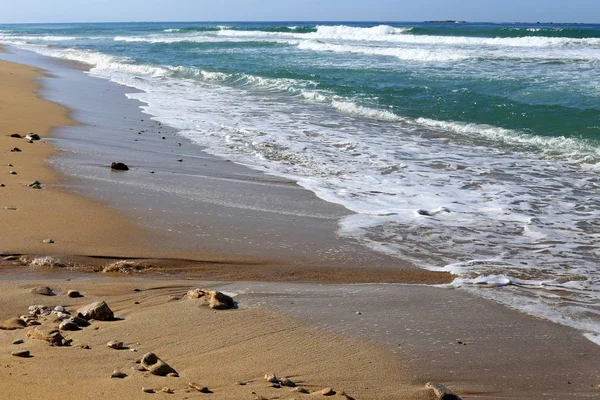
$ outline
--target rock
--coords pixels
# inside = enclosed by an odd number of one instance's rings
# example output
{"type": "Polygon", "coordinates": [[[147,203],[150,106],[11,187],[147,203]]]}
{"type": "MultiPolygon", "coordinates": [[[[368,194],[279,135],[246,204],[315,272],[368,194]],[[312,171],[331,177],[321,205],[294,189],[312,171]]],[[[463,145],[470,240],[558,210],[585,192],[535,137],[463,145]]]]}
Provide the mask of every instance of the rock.
{"type": "Polygon", "coordinates": [[[453,392],[443,385],[439,383],[430,382],[426,384],[426,388],[431,389],[438,400],[460,400],[460,397],[454,394],[453,392]]]}
{"type": "Polygon", "coordinates": [[[51,288],[46,286],[39,286],[41,287],[36,287],[31,290],[32,293],[35,294],[47,296],[53,296],[54,294],[51,288]]]}
{"type": "Polygon", "coordinates": [[[12,341],[12,344],[15,345],[23,344],[24,342],[24,340],[22,339],[16,339],[12,341]]]}
{"type": "Polygon", "coordinates": [[[155,393],[155,390],[151,388],[149,388],[143,387],[142,390],[144,393],[155,393]]]}
{"type": "Polygon", "coordinates": [[[36,189],[41,189],[42,187],[40,182],[36,180],[37,181],[32,182],[32,183],[27,185],[28,187],[36,189]]]}
{"type": "Polygon", "coordinates": [[[191,290],[186,294],[185,298],[190,299],[202,298],[209,306],[211,308],[219,310],[229,309],[234,306],[234,301],[231,297],[220,292],[209,290],[201,289],[197,289],[191,290]]]}
{"type": "Polygon", "coordinates": [[[171,373],[177,373],[173,368],[166,363],[160,359],[153,353],[149,353],[145,354],[141,360],[141,365],[147,370],[154,375],[165,376],[171,373]]]}
{"type": "Polygon", "coordinates": [[[48,239],[44,239],[43,242],[43,243],[50,244],[56,243],[52,240],[54,239],[49,238],[48,239]]]}
{"type": "Polygon", "coordinates": [[[135,288],[134,287],[133,292],[141,292],[141,289],[137,288],[135,288]]]}
{"type": "Polygon", "coordinates": [[[26,134],[25,139],[33,141],[36,141],[41,139],[39,135],[35,133],[31,133],[27,135],[26,134]]]}
{"type": "Polygon", "coordinates": [[[171,372],[167,374],[167,377],[178,378],[179,376],[179,374],[175,372],[171,372]]]}
{"type": "Polygon", "coordinates": [[[320,391],[320,393],[321,395],[326,396],[332,396],[336,394],[336,392],[331,388],[325,388],[320,391]]]}
{"type": "Polygon", "coordinates": [[[123,372],[116,370],[114,370],[111,375],[110,377],[111,379],[113,378],[122,379],[128,376],[127,375],[127,374],[123,372]]]}
{"type": "Polygon", "coordinates": [[[75,290],[68,290],[67,295],[70,298],[76,298],[83,297],[79,291],[75,290]]]}
{"type": "Polygon", "coordinates": [[[287,377],[279,380],[279,382],[282,386],[291,387],[295,387],[296,385],[295,383],[288,378],[287,377]]]}
{"type": "Polygon", "coordinates": [[[14,261],[19,259],[19,257],[15,255],[13,255],[9,256],[3,257],[3,260],[10,261],[14,261]]]}
{"type": "Polygon", "coordinates": [[[310,393],[308,389],[301,387],[294,387],[292,390],[292,391],[305,394],[309,394],[310,393]]]}
{"type": "Polygon", "coordinates": [[[22,138],[22,135],[21,135],[17,133],[14,133],[9,136],[12,138],[22,138]]]}
{"type": "Polygon", "coordinates": [[[12,318],[2,321],[0,321],[0,330],[12,330],[23,329],[27,327],[27,323],[20,318],[12,318]]]}
{"type": "Polygon", "coordinates": [[[69,319],[62,321],[59,326],[59,330],[70,331],[76,331],[80,329],[79,325],[70,319],[69,319]]]}
{"type": "Polygon", "coordinates": [[[114,313],[104,301],[99,302],[95,302],[88,305],[77,310],[77,316],[86,320],[94,319],[101,321],[109,321],[114,320],[114,313]]]}
{"type": "Polygon", "coordinates": [[[116,350],[120,350],[124,348],[124,343],[120,341],[109,341],[107,344],[108,347],[116,350]]]}
{"type": "Polygon", "coordinates": [[[342,397],[346,399],[347,400],[356,400],[355,398],[350,396],[344,392],[343,392],[339,395],[342,397]]]}
{"type": "Polygon", "coordinates": [[[111,168],[112,170],[121,171],[128,171],[129,169],[129,167],[125,164],[121,162],[112,162],[111,164],[111,168]]]}
{"type": "Polygon", "coordinates": [[[28,308],[30,316],[46,316],[51,314],[51,312],[48,308],[47,306],[41,305],[32,305],[28,308]]]}
{"type": "Polygon", "coordinates": [[[191,383],[188,383],[188,387],[193,389],[201,393],[210,393],[211,391],[206,386],[202,385],[193,382],[189,382],[191,383]]]}
{"type": "Polygon", "coordinates": [[[27,333],[28,337],[39,340],[43,340],[48,342],[52,345],[61,346],[69,345],[69,341],[65,339],[57,328],[49,326],[40,325],[27,333]]]}
{"type": "Polygon", "coordinates": [[[278,383],[279,381],[275,374],[265,374],[265,380],[270,383],[278,383]]]}
{"type": "Polygon", "coordinates": [[[92,348],[88,345],[80,345],[79,348],[89,350],[92,348]]]}
{"type": "Polygon", "coordinates": [[[10,173],[9,174],[13,175],[17,175],[17,172],[12,170],[8,172],[10,173]]]}
{"type": "Polygon", "coordinates": [[[29,350],[19,350],[11,352],[11,355],[17,357],[27,358],[31,356],[29,350]]]}
{"type": "Polygon", "coordinates": [[[53,311],[63,313],[67,313],[66,309],[62,306],[55,306],[53,310],[53,311]]]}
{"type": "MultiPolygon", "coordinates": [[[[0,187],[6,187],[5,184],[0,184],[0,187]]],[[[6,258],[5,257],[5,259],[6,259],[6,258]]]]}
{"type": "Polygon", "coordinates": [[[161,392],[171,394],[173,393],[173,389],[172,391],[171,389],[167,387],[163,387],[161,390],[161,392]]]}
{"type": "Polygon", "coordinates": [[[20,152],[23,150],[19,149],[21,148],[15,147],[9,151],[14,152],[20,152]]]}

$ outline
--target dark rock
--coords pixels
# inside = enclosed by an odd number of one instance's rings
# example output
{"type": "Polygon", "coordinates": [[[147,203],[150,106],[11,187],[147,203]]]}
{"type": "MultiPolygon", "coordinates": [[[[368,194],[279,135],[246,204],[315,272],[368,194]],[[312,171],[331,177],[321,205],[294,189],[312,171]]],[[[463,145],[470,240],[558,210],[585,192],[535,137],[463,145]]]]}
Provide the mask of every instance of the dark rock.
{"type": "Polygon", "coordinates": [[[17,133],[14,133],[10,135],[10,137],[15,138],[22,138],[22,135],[21,135],[17,133]]]}
{"type": "Polygon", "coordinates": [[[76,298],[83,297],[79,291],[75,290],[68,290],[67,295],[68,297],[72,298],[76,298]]]}
{"type": "Polygon", "coordinates": [[[32,141],[36,141],[41,139],[39,135],[35,133],[31,133],[25,136],[26,139],[32,141]]]}
{"type": "Polygon", "coordinates": [[[141,360],[141,365],[151,373],[154,375],[165,376],[171,373],[177,373],[173,368],[159,358],[153,353],[149,353],[145,354],[141,360]]]}
{"type": "Polygon", "coordinates": [[[21,148],[15,147],[9,151],[14,152],[20,152],[23,150],[19,149],[21,148]]]}
{"type": "Polygon", "coordinates": [[[111,164],[111,168],[112,170],[121,171],[128,171],[129,169],[129,167],[125,164],[121,162],[112,162],[111,164]]]}
{"type": "Polygon", "coordinates": [[[112,379],[113,378],[122,379],[128,376],[127,375],[127,374],[123,372],[116,370],[111,374],[110,378],[112,379]]]}
{"type": "Polygon", "coordinates": [[[15,345],[23,344],[24,342],[24,340],[22,339],[16,339],[12,341],[12,344],[15,345]]]}
{"type": "Polygon", "coordinates": [[[50,238],[46,239],[45,240],[44,238],[43,243],[49,244],[53,244],[54,242],[54,240],[50,238]]]}

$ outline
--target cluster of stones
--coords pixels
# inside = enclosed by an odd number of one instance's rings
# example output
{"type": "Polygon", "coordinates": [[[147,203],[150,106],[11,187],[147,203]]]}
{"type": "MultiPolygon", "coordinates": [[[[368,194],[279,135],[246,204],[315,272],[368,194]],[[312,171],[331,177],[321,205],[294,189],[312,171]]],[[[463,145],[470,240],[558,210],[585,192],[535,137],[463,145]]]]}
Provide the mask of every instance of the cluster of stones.
{"type": "MultiPolygon", "coordinates": [[[[291,390],[298,393],[307,394],[312,393],[307,389],[303,387],[297,386],[296,383],[287,377],[279,378],[274,374],[265,374],[264,378],[270,385],[270,387],[277,388],[288,387],[293,389],[291,390]]],[[[321,390],[317,392],[314,392],[325,396],[333,396],[337,394],[335,390],[329,387],[321,390]]],[[[344,398],[348,400],[353,400],[353,398],[345,393],[343,391],[340,395],[344,398]]]]}

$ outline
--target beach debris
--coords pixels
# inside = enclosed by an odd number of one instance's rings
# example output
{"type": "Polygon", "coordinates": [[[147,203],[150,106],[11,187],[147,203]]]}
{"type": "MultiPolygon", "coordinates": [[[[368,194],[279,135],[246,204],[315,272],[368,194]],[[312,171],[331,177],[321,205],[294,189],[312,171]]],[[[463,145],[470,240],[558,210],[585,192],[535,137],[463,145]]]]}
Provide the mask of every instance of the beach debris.
{"type": "Polygon", "coordinates": [[[8,172],[10,173],[9,174],[13,175],[17,175],[17,172],[13,170],[12,170],[8,172]]]}
{"type": "Polygon", "coordinates": [[[164,393],[166,393],[170,394],[174,393],[173,390],[167,387],[163,387],[160,391],[164,393]]]}
{"type": "Polygon", "coordinates": [[[39,325],[34,329],[28,332],[27,334],[30,338],[49,342],[51,345],[60,346],[66,346],[70,344],[69,340],[65,339],[57,328],[49,326],[39,325]]]}
{"type": "Polygon", "coordinates": [[[223,310],[233,308],[235,304],[233,298],[221,292],[197,288],[193,290],[188,291],[185,298],[190,299],[202,299],[208,304],[210,308],[218,310],[223,310]]]}
{"type": "Polygon", "coordinates": [[[22,339],[16,339],[12,341],[12,344],[15,345],[23,344],[24,342],[24,340],[22,339]]]}
{"type": "Polygon", "coordinates": [[[148,265],[143,263],[125,260],[120,260],[112,263],[106,266],[102,269],[102,273],[120,272],[121,273],[128,274],[132,272],[132,271],[137,272],[148,268],[148,265]]]}
{"type": "Polygon", "coordinates": [[[265,376],[264,377],[267,382],[272,383],[278,383],[279,381],[275,374],[265,374],[265,376]]]}
{"type": "Polygon", "coordinates": [[[112,348],[110,349],[120,350],[124,348],[124,343],[121,341],[110,341],[108,342],[107,343],[107,347],[112,348]]]}
{"type": "Polygon", "coordinates": [[[31,357],[30,351],[28,350],[18,350],[11,352],[11,355],[16,357],[27,358],[31,357]]]}
{"type": "Polygon", "coordinates": [[[41,286],[31,289],[31,293],[41,295],[48,296],[52,296],[54,295],[53,291],[50,287],[44,286],[41,286]]]}
{"type": "Polygon", "coordinates": [[[105,301],[101,301],[92,303],[77,310],[77,316],[86,320],[94,319],[101,321],[110,321],[114,320],[114,314],[105,301]]]}
{"type": "Polygon", "coordinates": [[[39,135],[35,133],[31,133],[25,136],[25,138],[29,141],[37,141],[41,139],[39,135]]]}
{"type": "Polygon", "coordinates": [[[44,257],[37,257],[33,259],[26,258],[22,258],[23,263],[38,267],[54,267],[63,268],[67,266],[67,265],[63,263],[58,259],[48,256],[44,257]]]}
{"type": "Polygon", "coordinates": [[[9,136],[12,138],[22,138],[22,135],[21,135],[17,133],[14,133],[9,136]]]}
{"type": "Polygon", "coordinates": [[[428,382],[425,387],[432,390],[437,399],[442,400],[462,400],[456,395],[449,389],[440,383],[428,382]]]}
{"type": "Polygon", "coordinates": [[[128,376],[127,375],[127,374],[118,370],[114,370],[111,375],[110,377],[111,379],[113,378],[122,379],[128,376]]]}
{"type": "Polygon", "coordinates": [[[43,243],[49,244],[51,244],[55,243],[53,239],[49,238],[45,239],[44,238],[43,243]]]}
{"type": "Polygon", "coordinates": [[[23,150],[19,149],[21,148],[15,147],[9,151],[12,152],[20,152],[23,150]]]}
{"type": "Polygon", "coordinates": [[[67,296],[70,298],[76,298],[83,297],[79,291],[75,290],[68,290],[67,292],[67,296]]]}
{"type": "Polygon", "coordinates": [[[80,329],[79,325],[71,319],[66,319],[61,322],[59,326],[59,330],[66,331],[76,331],[80,329]]]}
{"type": "Polygon", "coordinates": [[[42,187],[40,182],[36,180],[37,181],[35,181],[31,183],[26,185],[27,186],[34,189],[41,189],[42,187]]]}
{"type": "Polygon", "coordinates": [[[129,169],[129,167],[125,164],[121,162],[112,162],[110,167],[112,170],[119,171],[128,171],[129,169]]]}
{"type": "Polygon", "coordinates": [[[189,384],[188,382],[188,387],[193,389],[201,393],[211,393],[211,391],[206,386],[202,385],[192,382],[190,382],[189,384]]]}
{"type": "Polygon", "coordinates": [[[153,375],[165,376],[171,373],[178,374],[173,368],[159,358],[153,353],[149,352],[142,357],[141,361],[141,365],[153,375]]]}
{"type": "Polygon", "coordinates": [[[309,394],[310,392],[309,390],[303,387],[295,387],[291,390],[298,393],[306,394],[309,394]]]}
{"type": "Polygon", "coordinates": [[[155,393],[155,390],[152,388],[150,388],[142,387],[142,391],[145,393],[155,393]]]}
{"type": "Polygon", "coordinates": [[[333,390],[333,389],[329,387],[327,388],[322,389],[319,393],[324,396],[332,396],[336,394],[335,390],[333,390]]]}
{"type": "Polygon", "coordinates": [[[10,318],[3,321],[0,321],[0,330],[12,330],[23,329],[27,327],[27,323],[23,320],[20,318],[10,318]]]}

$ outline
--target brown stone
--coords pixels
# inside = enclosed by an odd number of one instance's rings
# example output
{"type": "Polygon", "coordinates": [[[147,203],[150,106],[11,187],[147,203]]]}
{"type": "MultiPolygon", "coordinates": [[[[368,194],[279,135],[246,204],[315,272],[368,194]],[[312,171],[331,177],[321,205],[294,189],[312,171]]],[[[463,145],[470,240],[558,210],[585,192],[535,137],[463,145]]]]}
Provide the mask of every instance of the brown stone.
{"type": "Polygon", "coordinates": [[[159,358],[153,353],[149,353],[145,354],[141,360],[141,365],[153,375],[165,376],[171,373],[177,373],[173,368],[159,358]]]}
{"type": "Polygon", "coordinates": [[[0,321],[0,330],[11,330],[22,329],[26,327],[27,323],[23,320],[19,318],[12,318],[2,321],[0,321]]]}
{"type": "Polygon", "coordinates": [[[462,400],[449,389],[443,385],[439,383],[430,382],[426,384],[426,388],[431,389],[437,399],[442,400],[462,400]]]}
{"type": "Polygon", "coordinates": [[[34,294],[42,295],[46,296],[50,296],[54,295],[54,294],[51,288],[46,286],[41,286],[39,287],[34,288],[30,291],[34,294]]]}
{"type": "Polygon", "coordinates": [[[60,332],[56,327],[42,325],[38,325],[35,329],[31,330],[27,333],[28,337],[39,340],[43,340],[48,342],[52,345],[60,346],[67,345],[69,342],[62,336],[60,332]]]}

